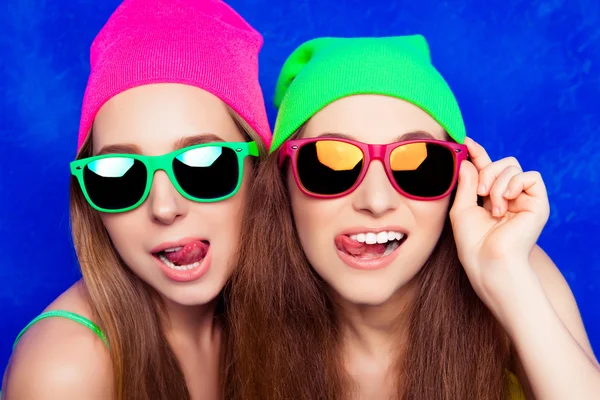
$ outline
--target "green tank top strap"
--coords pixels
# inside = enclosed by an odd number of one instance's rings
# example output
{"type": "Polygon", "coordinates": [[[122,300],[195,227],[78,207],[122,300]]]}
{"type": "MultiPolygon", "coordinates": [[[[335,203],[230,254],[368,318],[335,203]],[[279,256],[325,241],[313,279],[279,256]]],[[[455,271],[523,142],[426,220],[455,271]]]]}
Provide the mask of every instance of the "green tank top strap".
{"type": "Polygon", "coordinates": [[[42,313],[35,318],[24,328],[22,330],[16,338],[13,346],[13,350],[24,333],[33,325],[39,321],[48,318],[54,317],[58,317],[68,319],[80,324],[86,327],[96,334],[108,347],[108,342],[103,332],[98,326],[88,319],[80,315],[71,312],[60,310],[53,310],[42,313]]]}

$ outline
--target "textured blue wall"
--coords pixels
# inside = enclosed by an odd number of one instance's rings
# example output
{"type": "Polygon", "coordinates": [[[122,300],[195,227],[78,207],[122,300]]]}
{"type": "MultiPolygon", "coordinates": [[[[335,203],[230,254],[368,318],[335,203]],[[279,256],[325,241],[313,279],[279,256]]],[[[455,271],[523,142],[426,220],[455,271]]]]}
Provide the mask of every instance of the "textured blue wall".
{"type": "MultiPolygon", "coordinates": [[[[499,1],[468,1],[311,0],[307,1],[231,0],[231,4],[265,36],[260,78],[266,94],[270,119],[275,120],[271,100],[278,69],[288,54],[302,41],[318,36],[391,35],[421,33],[429,39],[434,61],[454,89],[464,110],[468,133],[486,146],[494,158],[515,154],[526,168],[541,170],[548,187],[552,208],[551,217],[540,243],[557,263],[574,291],[595,350],[600,353],[600,239],[600,209],[598,199],[600,192],[600,113],[597,103],[600,92],[600,4],[597,0],[499,1]]],[[[74,157],[80,104],[88,70],[88,46],[119,1],[70,0],[66,1],[8,0],[8,12],[0,13],[0,372],[8,359],[13,339],[22,327],[79,277],[69,236],[68,207],[68,162],[74,157]]]]}

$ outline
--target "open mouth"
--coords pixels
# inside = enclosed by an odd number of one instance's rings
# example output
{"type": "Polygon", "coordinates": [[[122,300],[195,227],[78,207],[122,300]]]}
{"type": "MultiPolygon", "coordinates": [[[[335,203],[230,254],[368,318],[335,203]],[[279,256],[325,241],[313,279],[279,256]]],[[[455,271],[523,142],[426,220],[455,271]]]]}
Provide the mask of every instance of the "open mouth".
{"type": "Polygon", "coordinates": [[[173,270],[184,271],[191,270],[200,266],[207,254],[210,246],[209,242],[205,240],[195,240],[185,245],[166,249],[152,254],[156,257],[166,266],[173,270]]]}
{"type": "Polygon", "coordinates": [[[341,252],[358,260],[370,261],[389,256],[393,253],[403,244],[407,237],[405,233],[394,231],[383,231],[381,232],[367,232],[348,235],[338,235],[335,239],[336,248],[341,252]]]}

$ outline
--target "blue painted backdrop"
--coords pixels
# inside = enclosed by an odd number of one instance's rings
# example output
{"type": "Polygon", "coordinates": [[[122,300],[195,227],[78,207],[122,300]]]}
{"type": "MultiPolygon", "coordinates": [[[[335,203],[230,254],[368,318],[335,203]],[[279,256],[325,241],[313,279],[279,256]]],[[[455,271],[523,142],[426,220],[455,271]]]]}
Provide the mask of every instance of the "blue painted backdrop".
{"type": "MultiPolygon", "coordinates": [[[[522,0],[482,1],[396,0],[296,0],[230,0],[232,5],[265,36],[260,78],[265,91],[270,120],[275,121],[271,100],[278,69],[288,54],[302,41],[322,35],[390,35],[422,33],[429,39],[435,65],[447,78],[462,105],[469,134],[483,143],[494,158],[515,154],[527,169],[540,169],[547,183],[552,207],[551,217],[540,243],[560,267],[574,291],[595,350],[600,353],[600,241],[597,237],[600,231],[600,114],[598,104],[600,93],[600,3],[596,0],[560,0],[544,1],[522,0]]],[[[117,5],[118,0],[70,0],[41,2],[37,0],[8,0],[8,12],[0,13],[0,372],[7,362],[14,337],[23,326],[79,277],[69,234],[68,207],[68,162],[74,157],[80,104],[88,72],[88,48],[94,36],[117,5]]]]}

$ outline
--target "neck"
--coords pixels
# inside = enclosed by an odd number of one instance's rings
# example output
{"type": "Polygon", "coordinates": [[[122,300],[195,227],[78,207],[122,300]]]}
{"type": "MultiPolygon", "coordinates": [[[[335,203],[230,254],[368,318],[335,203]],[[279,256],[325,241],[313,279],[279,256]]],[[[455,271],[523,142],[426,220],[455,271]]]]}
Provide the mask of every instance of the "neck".
{"type": "Polygon", "coordinates": [[[192,342],[201,347],[214,346],[214,342],[219,339],[220,335],[221,325],[215,315],[216,301],[203,305],[188,306],[175,303],[167,299],[163,299],[166,310],[166,318],[165,329],[167,336],[171,341],[182,342],[192,344],[192,342]]]}
{"type": "Polygon", "coordinates": [[[350,353],[359,353],[368,357],[374,357],[381,360],[387,360],[391,363],[396,360],[401,351],[406,338],[408,321],[408,310],[416,292],[414,284],[408,284],[395,292],[386,302],[376,305],[371,305],[352,303],[344,299],[336,298],[341,317],[341,327],[343,346],[350,353]]]}

